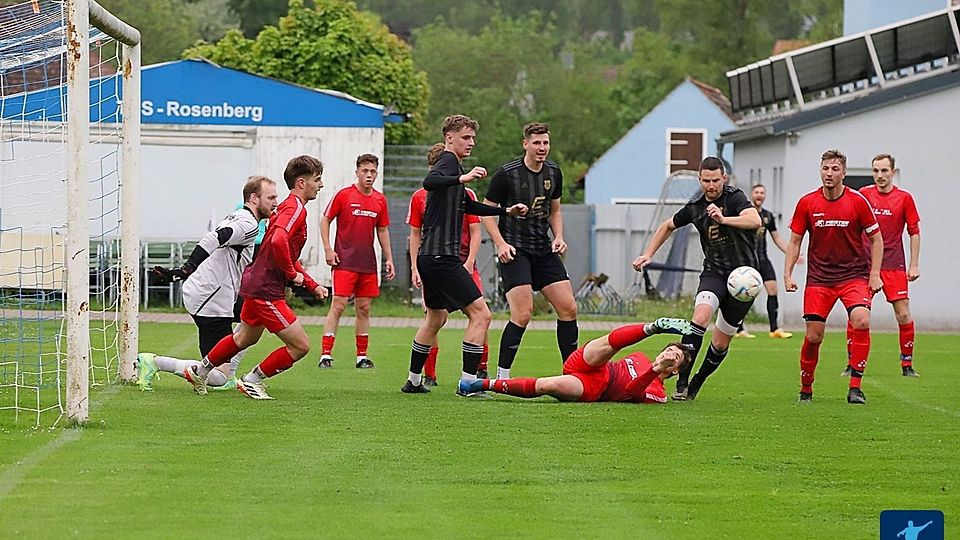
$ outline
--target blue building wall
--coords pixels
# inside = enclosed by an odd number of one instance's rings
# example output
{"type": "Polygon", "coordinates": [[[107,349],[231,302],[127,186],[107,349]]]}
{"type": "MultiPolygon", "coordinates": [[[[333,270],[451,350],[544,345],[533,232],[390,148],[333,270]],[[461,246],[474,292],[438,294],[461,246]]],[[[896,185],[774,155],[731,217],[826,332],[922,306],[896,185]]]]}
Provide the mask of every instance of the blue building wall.
{"type": "MultiPolygon", "coordinates": [[[[590,167],[586,175],[585,186],[585,202],[589,204],[609,204],[613,198],[658,198],[666,175],[667,129],[707,129],[706,155],[713,155],[716,150],[715,140],[721,132],[733,129],[736,125],[720,108],[711,101],[692,82],[684,81],[590,167]]],[[[733,165],[733,145],[726,145],[723,157],[733,165]]]]}
{"type": "Polygon", "coordinates": [[[947,0],[844,0],[844,35],[856,34],[864,31],[921,15],[948,7],[947,0]]]}
{"type": "MultiPolygon", "coordinates": [[[[385,122],[401,121],[400,115],[383,116],[383,106],[363,102],[347,96],[308,88],[219,66],[202,60],[183,60],[143,67],[141,84],[141,119],[143,123],[205,125],[243,125],[321,127],[365,127],[382,128],[385,122]]],[[[62,86],[4,98],[2,110],[22,120],[62,121],[62,107],[65,103],[66,86],[62,86]]],[[[90,81],[91,121],[115,121],[120,111],[116,96],[121,93],[119,75],[90,81]]]]}

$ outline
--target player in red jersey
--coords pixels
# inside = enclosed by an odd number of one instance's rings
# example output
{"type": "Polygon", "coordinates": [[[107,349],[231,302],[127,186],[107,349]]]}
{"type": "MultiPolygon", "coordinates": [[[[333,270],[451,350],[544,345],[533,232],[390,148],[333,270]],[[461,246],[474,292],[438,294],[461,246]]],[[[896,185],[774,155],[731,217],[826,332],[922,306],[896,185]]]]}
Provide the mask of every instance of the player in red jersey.
{"type": "Polygon", "coordinates": [[[323,185],[321,178],[323,166],[318,159],[305,155],[290,159],[284,172],[284,179],[291,193],[278,207],[271,218],[257,258],[244,270],[241,280],[240,293],[244,300],[240,316],[241,322],[234,334],[222,338],[203,359],[200,364],[185,371],[184,376],[193,386],[196,393],[204,396],[207,392],[207,376],[212,369],[228,361],[239,352],[257,343],[265,328],[279,337],[284,345],[271,353],[250,372],[237,381],[237,389],[246,396],[260,400],[271,399],[262,381],[287,369],[309,352],[309,338],[285,300],[287,286],[291,284],[305,287],[321,299],[327,297],[327,291],[307,274],[298,259],[307,237],[306,212],[305,203],[316,198],[323,185]]]}
{"type": "Polygon", "coordinates": [[[373,244],[375,234],[383,252],[386,280],[396,277],[388,229],[389,223],[387,198],[373,187],[378,172],[379,158],[371,154],[363,154],[356,159],[356,183],[338,191],[328,205],[321,220],[320,230],[327,264],[332,267],[333,283],[333,299],[325,322],[319,368],[332,368],[332,353],[337,328],[350,296],[355,296],[355,310],[356,368],[373,368],[375,364],[366,356],[369,340],[370,308],[373,298],[379,296],[378,270],[377,259],[373,244]],[[330,245],[330,225],[335,219],[337,223],[335,246],[330,245]]]}
{"type": "MultiPolygon", "coordinates": [[[[880,272],[885,297],[888,303],[892,303],[899,328],[901,369],[903,376],[914,377],[918,376],[912,365],[915,330],[909,306],[908,283],[919,279],[920,219],[915,202],[911,194],[893,184],[893,178],[897,172],[893,155],[879,154],[872,161],[872,169],[875,185],[864,187],[860,191],[872,205],[883,239],[883,259],[880,272]],[[909,237],[910,259],[909,267],[905,263],[902,238],[905,226],[909,237]]],[[[852,328],[848,326],[848,345],[852,337],[852,328]]],[[[843,375],[850,375],[846,370],[843,375]]]]}
{"type": "Polygon", "coordinates": [[[618,351],[655,334],[668,333],[684,335],[693,332],[691,322],[681,319],[659,318],[654,323],[628,325],[616,329],[608,335],[592,341],[570,354],[563,366],[563,375],[539,378],[483,379],[472,382],[460,381],[461,392],[474,392],[484,390],[526,398],[549,395],[561,401],[600,402],[665,403],[667,398],[662,381],[677,373],[682,366],[692,360],[689,347],[678,342],[667,344],[652,362],[642,352],[634,352],[619,360],[611,362],[618,351]]]}
{"type": "Polygon", "coordinates": [[[869,329],[871,298],[882,286],[880,270],[883,247],[878,225],[869,202],[858,192],[843,185],[846,172],[846,157],[838,150],[829,150],[821,156],[820,172],[822,187],[804,196],[798,201],[790,227],[791,235],[785,259],[784,285],[787,292],[797,292],[798,286],[792,276],[804,234],[809,233],[808,270],[803,306],[806,329],[800,356],[801,378],[800,402],[812,401],[812,386],[827,317],[838,299],[843,303],[854,332],[848,363],[852,373],[847,398],[848,403],[863,404],[866,400],[861,388],[861,381],[870,350],[870,334],[869,329]],[[863,242],[864,234],[870,238],[870,250],[866,249],[863,242]]]}
{"type": "MultiPolygon", "coordinates": [[[[427,193],[425,189],[421,188],[413,193],[409,205],[406,222],[410,226],[409,247],[411,262],[411,280],[414,287],[420,290],[422,285],[416,263],[417,255],[419,251],[423,218],[426,203],[427,193]]],[[[476,263],[476,259],[481,244],[480,217],[466,213],[461,239],[460,256],[466,269],[471,272],[474,282],[483,293],[482,279],[476,263]]],[[[423,386],[437,386],[436,364],[439,350],[436,340],[432,345],[424,367],[423,386]]],[[[478,378],[485,378],[488,365],[489,347],[485,338],[480,364],[478,368],[478,378]]],[[[431,168],[445,148],[444,143],[436,143],[430,149],[427,156],[427,166],[431,168]]],[[[469,188],[465,189],[472,200],[477,200],[476,192],[469,188]]]]}

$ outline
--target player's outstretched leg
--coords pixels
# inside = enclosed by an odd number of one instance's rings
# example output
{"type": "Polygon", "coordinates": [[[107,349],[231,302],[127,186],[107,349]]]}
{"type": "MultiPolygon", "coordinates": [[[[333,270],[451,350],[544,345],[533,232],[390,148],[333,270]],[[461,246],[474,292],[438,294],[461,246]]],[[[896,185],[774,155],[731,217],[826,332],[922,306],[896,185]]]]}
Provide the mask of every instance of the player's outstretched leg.
{"type": "MultiPolygon", "coordinates": [[[[702,347],[703,337],[706,331],[706,326],[691,321],[692,331],[688,334],[684,334],[680,342],[691,351],[691,361],[683,365],[678,374],[675,392],[672,397],[673,400],[682,401],[686,399],[688,382],[696,361],[700,348],[702,347]]],[[[712,310],[707,313],[708,318],[712,310]]]]}
{"type": "Polygon", "coordinates": [[[252,370],[237,381],[237,390],[242,394],[255,400],[269,400],[273,399],[267,392],[264,384],[265,380],[287,370],[295,363],[309,353],[310,345],[309,338],[299,321],[295,320],[290,325],[274,333],[283,342],[282,346],[272,352],[252,370]]]}
{"type": "Polygon", "coordinates": [[[667,333],[679,335],[688,335],[694,332],[693,326],[690,321],[683,319],[662,317],[655,320],[652,324],[652,328],[650,333],[667,333]]]}
{"type": "Polygon", "coordinates": [[[136,363],[137,378],[136,383],[140,388],[141,391],[153,391],[152,382],[159,371],[156,365],[155,360],[156,355],[152,353],[138,353],[136,363]]]}
{"type": "Polygon", "coordinates": [[[461,380],[458,389],[462,394],[471,394],[488,390],[493,392],[525,398],[534,398],[543,395],[537,391],[537,378],[513,378],[511,379],[479,379],[471,381],[461,380]]]}
{"type": "Polygon", "coordinates": [[[708,347],[704,360],[696,374],[691,378],[687,389],[686,400],[691,401],[695,400],[700,390],[708,377],[718,369],[720,365],[727,355],[729,348],[718,347],[712,342],[708,347]]]}

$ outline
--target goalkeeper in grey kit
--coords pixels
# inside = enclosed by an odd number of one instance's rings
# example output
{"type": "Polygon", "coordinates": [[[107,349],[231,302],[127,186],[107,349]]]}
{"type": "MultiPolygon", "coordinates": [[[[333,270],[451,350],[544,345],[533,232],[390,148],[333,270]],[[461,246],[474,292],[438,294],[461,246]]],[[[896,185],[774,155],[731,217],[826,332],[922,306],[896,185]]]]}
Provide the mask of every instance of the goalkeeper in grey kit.
{"type": "MultiPolygon", "coordinates": [[[[200,358],[204,357],[222,338],[233,333],[233,323],[237,320],[238,292],[243,271],[253,258],[255,241],[259,232],[259,222],[272,214],[278,205],[278,196],[275,182],[263,176],[250,176],[243,188],[244,205],[224,218],[215,229],[202,237],[182,267],[170,269],[158,266],[153,269],[154,275],[164,282],[182,282],[182,296],[184,305],[198,328],[200,358]]],[[[140,352],[137,359],[137,384],[144,390],[152,390],[152,382],[157,372],[169,372],[183,377],[183,371],[200,362],[140,352]]],[[[208,378],[208,385],[213,388],[232,389],[235,372],[243,353],[241,352],[228,363],[212,371],[208,378]]]]}

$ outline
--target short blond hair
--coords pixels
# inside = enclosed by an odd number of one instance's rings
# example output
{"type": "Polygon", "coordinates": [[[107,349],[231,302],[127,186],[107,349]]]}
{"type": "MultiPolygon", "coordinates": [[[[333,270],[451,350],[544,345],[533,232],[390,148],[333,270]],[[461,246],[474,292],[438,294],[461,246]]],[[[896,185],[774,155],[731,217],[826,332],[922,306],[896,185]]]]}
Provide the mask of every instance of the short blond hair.
{"type": "Polygon", "coordinates": [[[245,203],[249,201],[253,194],[259,194],[261,191],[264,183],[274,185],[276,184],[276,182],[264,176],[253,175],[249,177],[246,182],[243,189],[243,200],[245,203]]]}
{"type": "Polygon", "coordinates": [[[838,160],[846,169],[847,158],[842,152],[836,149],[831,149],[824,152],[821,157],[821,163],[830,160],[838,160]]]}
{"type": "Polygon", "coordinates": [[[895,158],[891,155],[886,153],[882,153],[877,155],[871,160],[871,164],[879,160],[884,159],[888,159],[889,161],[891,170],[896,168],[895,165],[895,158]]]}
{"type": "Polygon", "coordinates": [[[479,128],[479,123],[468,116],[458,114],[447,116],[444,120],[442,126],[442,135],[445,135],[450,132],[456,132],[468,127],[474,129],[476,132],[479,128]]]}

